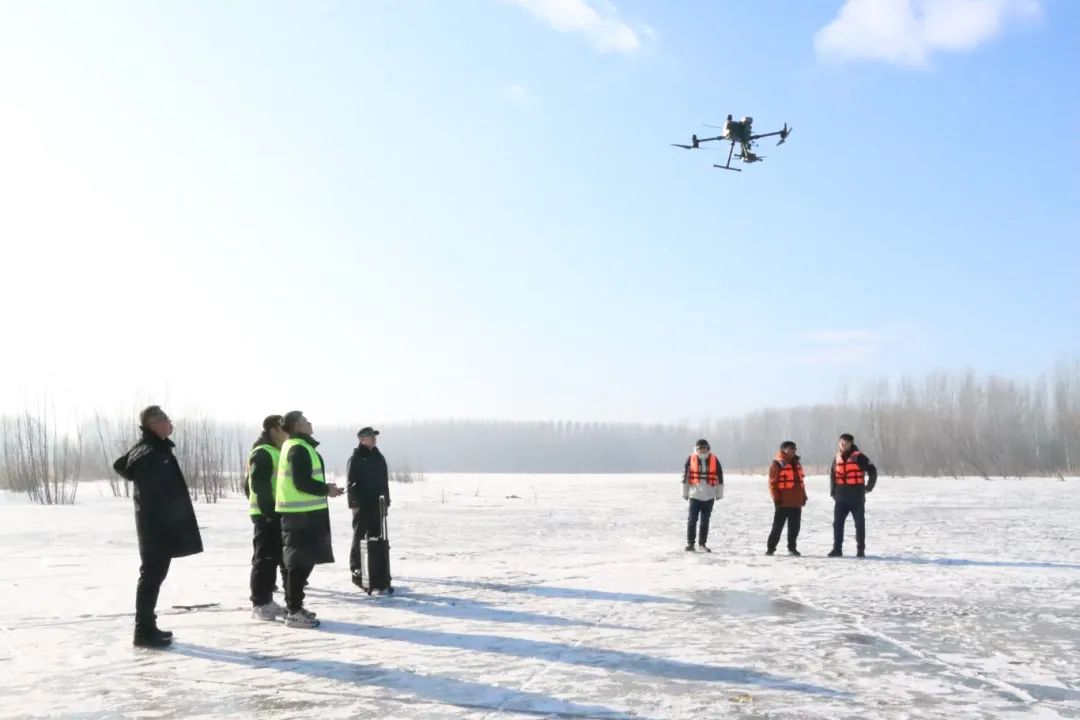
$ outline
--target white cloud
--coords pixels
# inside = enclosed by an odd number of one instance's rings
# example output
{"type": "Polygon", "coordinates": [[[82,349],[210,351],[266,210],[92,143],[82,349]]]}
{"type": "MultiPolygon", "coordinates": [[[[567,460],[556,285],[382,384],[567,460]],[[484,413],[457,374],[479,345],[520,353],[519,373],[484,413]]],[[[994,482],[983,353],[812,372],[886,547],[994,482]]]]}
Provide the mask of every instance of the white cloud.
{"type": "Polygon", "coordinates": [[[815,49],[819,58],[839,61],[856,60],[878,60],[911,67],[924,67],[935,52],[970,50],[990,40],[1002,32],[1010,22],[1038,16],[1040,9],[1039,0],[846,0],[837,17],[815,35],[815,49]]]}
{"type": "Polygon", "coordinates": [[[513,84],[504,89],[503,94],[506,99],[512,104],[524,107],[533,103],[535,98],[521,85],[513,84]]]}
{"type": "MultiPolygon", "coordinates": [[[[560,32],[577,32],[585,34],[600,51],[634,52],[641,47],[641,36],[637,31],[619,19],[615,7],[605,0],[508,0],[525,8],[538,19],[560,32]]],[[[651,34],[647,27],[643,32],[651,34]]]]}

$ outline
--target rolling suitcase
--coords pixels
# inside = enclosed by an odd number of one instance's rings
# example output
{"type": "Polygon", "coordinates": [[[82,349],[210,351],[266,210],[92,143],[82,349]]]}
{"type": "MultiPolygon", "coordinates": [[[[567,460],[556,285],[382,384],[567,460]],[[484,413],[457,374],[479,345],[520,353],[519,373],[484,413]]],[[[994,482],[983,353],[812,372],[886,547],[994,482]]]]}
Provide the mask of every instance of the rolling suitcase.
{"type": "Polygon", "coordinates": [[[385,497],[379,496],[379,511],[381,522],[381,535],[377,538],[366,538],[361,541],[361,574],[359,586],[370,595],[375,591],[393,593],[390,569],[388,532],[387,527],[387,511],[385,497]]]}

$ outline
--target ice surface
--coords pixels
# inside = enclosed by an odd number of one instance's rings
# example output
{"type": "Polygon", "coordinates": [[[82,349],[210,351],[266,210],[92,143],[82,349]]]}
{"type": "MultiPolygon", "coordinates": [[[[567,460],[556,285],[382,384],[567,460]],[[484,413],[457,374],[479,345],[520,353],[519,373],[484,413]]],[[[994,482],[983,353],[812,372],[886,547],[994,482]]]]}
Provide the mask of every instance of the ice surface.
{"type": "MultiPolygon", "coordinates": [[[[291,629],[250,619],[247,584],[252,540],[243,497],[196,507],[207,552],[175,561],[159,602],[160,625],[177,633],[173,649],[163,652],[131,648],[133,594],[138,562],[130,499],[107,497],[107,488],[85,485],[75,507],[38,507],[8,496],[0,501],[0,690],[2,717],[145,718],[651,718],[1080,718],[1080,535],[1075,528],[1080,482],[1073,480],[882,479],[868,501],[869,559],[828,559],[832,508],[824,478],[811,478],[800,546],[804,558],[763,556],[772,510],[763,478],[733,477],[713,516],[712,555],[684,553],[685,513],[677,476],[513,476],[429,475],[425,482],[395,487],[390,522],[396,595],[370,598],[351,586],[346,569],[350,528],[343,498],[332,503],[337,563],[315,569],[308,604],[325,622],[318,630],[291,629]],[[209,602],[218,607],[184,612],[170,606],[209,602]]],[[[846,551],[855,550],[851,526],[846,551]]]]}

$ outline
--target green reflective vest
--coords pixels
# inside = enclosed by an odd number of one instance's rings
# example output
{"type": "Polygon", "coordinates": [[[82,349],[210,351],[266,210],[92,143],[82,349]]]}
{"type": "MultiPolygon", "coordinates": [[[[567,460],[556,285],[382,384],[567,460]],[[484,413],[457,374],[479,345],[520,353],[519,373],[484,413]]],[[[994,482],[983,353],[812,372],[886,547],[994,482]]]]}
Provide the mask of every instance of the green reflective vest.
{"type": "Polygon", "coordinates": [[[271,494],[276,498],[276,489],[278,468],[280,455],[280,451],[272,445],[264,444],[254,448],[249,455],[247,477],[247,485],[249,500],[249,515],[254,516],[261,516],[262,514],[258,504],[258,500],[252,484],[252,473],[255,454],[261,450],[265,450],[270,456],[272,460],[273,472],[271,476],[271,494]]]}
{"type": "Polygon", "coordinates": [[[310,444],[300,438],[290,438],[283,445],[281,452],[282,461],[278,463],[276,488],[275,489],[275,510],[279,513],[302,513],[328,508],[327,497],[308,494],[297,489],[294,484],[291,464],[288,461],[289,452],[294,447],[304,448],[311,458],[312,476],[313,480],[326,484],[325,475],[323,466],[318,454],[310,444]]]}

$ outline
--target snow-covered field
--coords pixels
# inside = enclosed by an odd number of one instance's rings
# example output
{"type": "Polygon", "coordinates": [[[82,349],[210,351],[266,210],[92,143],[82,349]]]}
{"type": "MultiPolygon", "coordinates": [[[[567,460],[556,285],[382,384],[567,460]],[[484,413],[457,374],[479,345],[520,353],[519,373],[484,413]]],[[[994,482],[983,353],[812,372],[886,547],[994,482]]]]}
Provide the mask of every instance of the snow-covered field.
{"type": "MultiPolygon", "coordinates": [[[[174,562],[159,603],[160,625],[177,633],[174,648],[163,652],[131,648],[133,591],[138,564],[130,500],[103,497],[97,487],[84,485],[73,507],[37,507],[7,496],[0,501],[0,715],[7,717],[464,718],[531,717],[650,718],[1080,718],[1080,481],[882,480],[868,501],[869,559],[828,559],[832,507],[823,478],[811,479],[798,558],[763,556],[772,510],[763,479],[733,477],[713,516],[712,555],[684,553],[685,510],[676,476],[446,476],[392,489],[391,539],[396,595],[369,599],[350,584],[346,570],[350,529],[343,497],[333,502],[337,563],[315,569],[308,604],[325,622],[315,631],[250,620],[247,594],[251,531],[243,497],[196,507],[207,552],[174,562]],[[218,607],[187,612],[170,606],[209,602],[218,607]]],[[[851,522],[846,551],[855,550],[851,522]]]]}

